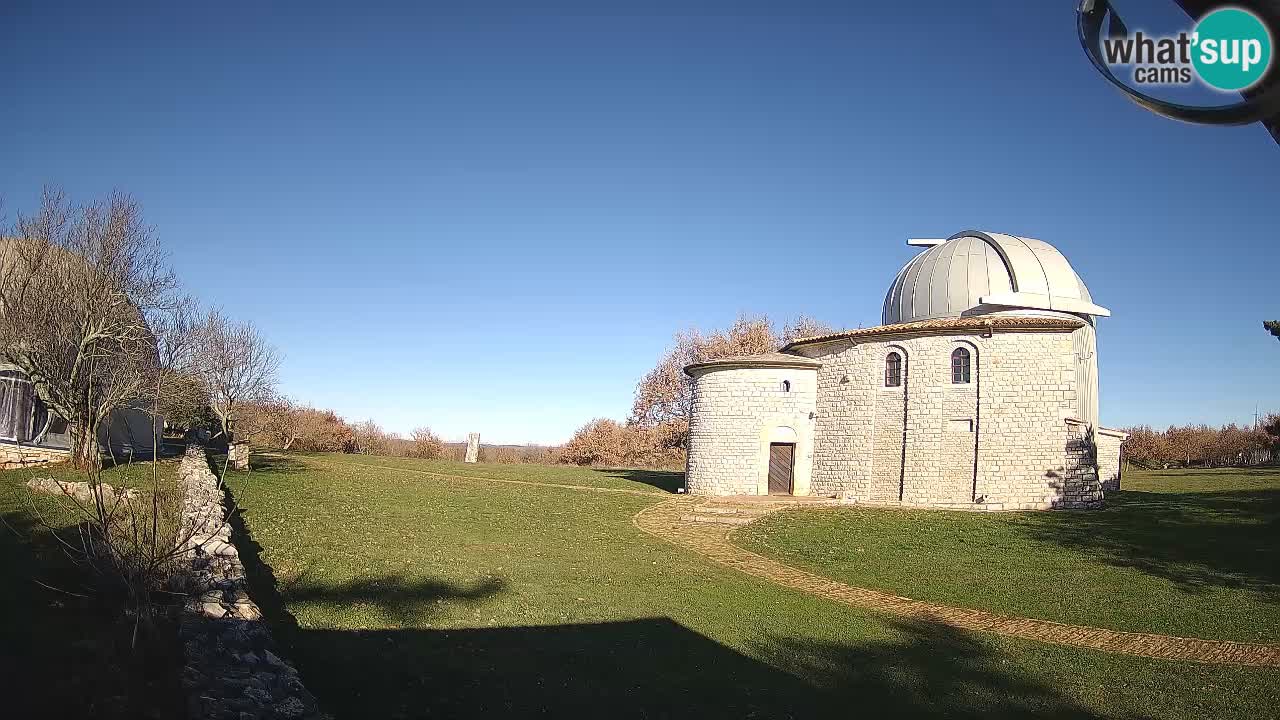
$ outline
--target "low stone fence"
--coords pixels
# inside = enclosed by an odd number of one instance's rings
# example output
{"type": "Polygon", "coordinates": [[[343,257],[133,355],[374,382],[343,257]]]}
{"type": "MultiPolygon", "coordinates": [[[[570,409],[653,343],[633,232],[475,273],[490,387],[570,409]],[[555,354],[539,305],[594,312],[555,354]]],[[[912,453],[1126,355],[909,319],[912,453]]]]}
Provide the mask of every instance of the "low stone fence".
{"type": "Polygon", "coordinates": [[[67,461],[70,455],[69,451],[64,449],[46,448],[4,443],[0,443],[0,470],[27,468],[34,465],[67,461]]]}
{"type": "MultiPolygon", "coordinates": [[[[33,478],[26,483],[26,487],[34,493],[70,498],[84,505],[93,506],[99,494],[108,509],[114,506],[117,500],[117,489],[108,483],[98,483],[98,494],[88,482],[62,481],[51,478],[33,478]]],[[[137,498],[137,490],[128,487],[118,495],[126,503],[137,498]]]]}
{"type": "Polygon", "coordinates": [[[223,486],[210,468],[203,446],[191,445],[180,464],[179,475],[184,497],[182,537],[190,536],[186,550],[189,567],[186,589],[190,598],[183,609],[179,631],[184,647],[183,688],[188,700],[188,715],[191,719],[230,720],[327,719],[291,665],[282,660],[257,605],[248,597],[246,574],[237,550],[231,540],[231,526],[225,509],[223,486]]]}

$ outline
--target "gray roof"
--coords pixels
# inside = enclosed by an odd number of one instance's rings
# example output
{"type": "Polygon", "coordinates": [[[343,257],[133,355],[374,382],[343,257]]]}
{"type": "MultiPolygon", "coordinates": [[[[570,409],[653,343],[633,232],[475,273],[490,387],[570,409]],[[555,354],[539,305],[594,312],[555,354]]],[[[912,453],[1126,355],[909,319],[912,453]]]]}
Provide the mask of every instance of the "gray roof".
{"type": "Polygon", "coordinates": [[[1110,311],[1093,303],[1087,287],[1064,256],[1053,246],[1040,240],[978,231],[963,231],[944,241],[914,240],[908,244],[929,247],[905,265],[896,276],[886,296],[882,310],[882,324],[892,325],[936,318],[1025,310],[1040,312],[1052,311],[1083,315],[1109,316],[1110,311]]]}
{"type": "Polygon", "coordinates": [[[808,358],[781,352],[771,352],[751,355],[736,355],[696,362],[685,367],[684,372],[689,375],[700,370],[753,367],[765,367],[807,369],[815,369],[821,367],[821,362],[808,358]]]}

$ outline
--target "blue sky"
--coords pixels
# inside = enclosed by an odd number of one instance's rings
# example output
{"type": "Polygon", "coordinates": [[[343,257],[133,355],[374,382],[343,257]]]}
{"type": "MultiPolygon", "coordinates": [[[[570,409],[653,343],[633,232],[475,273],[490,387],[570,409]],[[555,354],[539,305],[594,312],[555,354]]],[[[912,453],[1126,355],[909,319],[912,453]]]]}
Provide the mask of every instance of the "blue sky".
{"type": "Polygon", "coordinates": [[[1280,316],[1280,150],[1260,127],[1206,128],[1166,121],[1123,100],[1093,71],[1075,41],[1073,2],[893,3],[870,14],[855,3],[594,3],[218,4],[116,7],[17,1],[1,9],[0,191],[8,214],[32,208],[42,183],[57,183],[82,200],[119,188],[138,198],[189,288],[205,301],[258,324],[284,352],[283,389],[300,399],[403,432],[425,423],[452,439],[474,430],[494,442],[559,442],[592,416],[626,417],[636,381],[684,327],[726,327],[739,313],[808,314],[835,326],[877,325],[884,291],[912,251],[903,240],[978,228],[1037,237],[1059,246],[1113,316],[1099,326],[1104,424],[1246,421],[1260,407],[1280,410],[1280,346],[1259,323],[1280,316]]]}

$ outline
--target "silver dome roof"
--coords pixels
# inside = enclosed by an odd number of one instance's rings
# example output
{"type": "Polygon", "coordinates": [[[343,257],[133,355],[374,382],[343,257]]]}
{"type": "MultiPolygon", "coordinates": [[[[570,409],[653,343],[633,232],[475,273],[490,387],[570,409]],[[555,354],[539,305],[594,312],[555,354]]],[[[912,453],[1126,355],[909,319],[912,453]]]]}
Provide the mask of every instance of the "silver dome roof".
{"type": "Polygon", "coordinates": [[[914,258],[899,271],[886,296],[881,321],[886,325],[936,318],[1025,311],[1040,315],[1047,311],[1078,315],[1109,316],[1110,311],[1093,303],[1087,287],[1064,256],[1053,246],[1040,240],[978,231],[963,231],[946,240],[908,241],[913,245],[929,246],[927,250],[914,258]]]}

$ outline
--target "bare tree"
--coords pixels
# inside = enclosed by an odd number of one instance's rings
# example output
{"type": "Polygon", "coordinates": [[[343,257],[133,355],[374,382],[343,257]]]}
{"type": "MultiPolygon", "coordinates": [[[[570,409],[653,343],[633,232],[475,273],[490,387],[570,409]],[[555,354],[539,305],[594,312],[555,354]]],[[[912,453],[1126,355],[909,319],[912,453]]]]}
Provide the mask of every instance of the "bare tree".
{"type": "Polygon", "coordinates": [[[278,396],[245,405],[241,418],[239,432],[242,437],[246,437],[253,443],[289,450],[301,438],[303,430],[303,409],[284,396],[278,396]]]}
{"type": "Polygon", "coordinates": [[[824,334],[831,331],[827,326],[801,315],[794,321],[785,325],[782,332],[778,334],[767,317],[741,317],[727,330],[704,333],[695,329],[677,332],[673,346],[654,368],[638,383],[629,424],[655,431],[650,437],[658,438],[666,447],[684,448],[687,442],[688,420],[691,412],[692,390],[691,380],[683,373],[683,368],[691,363],[729,356],[756,354],[775,351],[786,342],[797,338],[824,334]]]}
{"type": "Polygon", "coordinates": [[[194,363],[198,374],[209,394],[210,405],[220,424],[221,433],[229,444],[232,440],[238,416],[248,403],[270,401],[273,397],[279,366],[279,357],[276,351],[250,322],[234,322],[217,310],[211,310],[195,333],[194,363]]]}
{"type": "Polygon", "coordinates": [[[785,344],[796,340],[815,337],[835,332],[835,330],[826,324],[805,315],[800,315],[793,321],[784,325],[780,338],[781,344],[785,344]]]}
{"type": "Polygon", "coordinates": [[[69,423],[76,464],[84,469],[101,464],[98,430],[114,410],[137,402],[151,390],[160,365],[154,332],[146,320],[150,314],[173,307],[176,281],[150,228],[143,224],[140,208],[129,196],[118,193],[86,205],[73,206],[61,191],[45,189],[39,210],[33,215],[19,215],[9,237],[0,246],[0,357],[23,371],[40,400],[69,423]]]}
{"type": "Polygon", "coordinates": [[[431,459],[440,458],[443,453],[444,445],[440,438],[428,427],[422,426],[414,429],[411,434],[411,442],[410,453],[412,457],[431,459]]]}
{"type": "Polygon", "coordinates": [[[390,444],[390,436],[381,426],[372,419],[351,425],[353,452],[360,454],[372,454],[377,455],[386,454],[390,444]]]}
{"type": "Polygon", "coordinates": [[[148,322],[155,332],[158,369],[154,391],[155,400],[154,407],[156,417],[171,424],[189,427],[207,420],[210,400],[208,391],[200,375],[196,360],[198,332],[197,306],[193,298],[184,297],[170,309],[151,313],[148,322]]]}
{"type": "Polygon", "coordinates": [[[37,213],[19,217],[9,236],[0,242],[0,357],[24,372],[38,398],[69,423],[75,458],[87,483],[32,482],[32,490],[53,488],[68,522],[51,523],[33,500],[31,512],[70,557],[92,570],[101,590],[125,592],[137,628],[152,616],[151,594],[166,585],[191,536],[180,529],[181,501],[170,484],[162,483],[156,459],[162,442],[154,418],[166,408],[179,379],[190,372],[192,326],[189,302],[176,296],[176,281],[153,234],[142,222],[138,205],[121,193],[81,207],[70,204],[62,193],[46,189],[37,213]],[[118,488],[103,482],[99,430],[114,411],[127,407],[150,413],[152,462],[147,466],[129,464],[117,469],[118,488]]]}
{"type": "Polygon", "coordinates": [[[295,416],[298,423],[298,436],[293,447],[306,450],[329,452],[339,452],[348,449],[354,442],[351,428],[332,410],[321,410],[308,406],[296,408],[295,416]]]}

